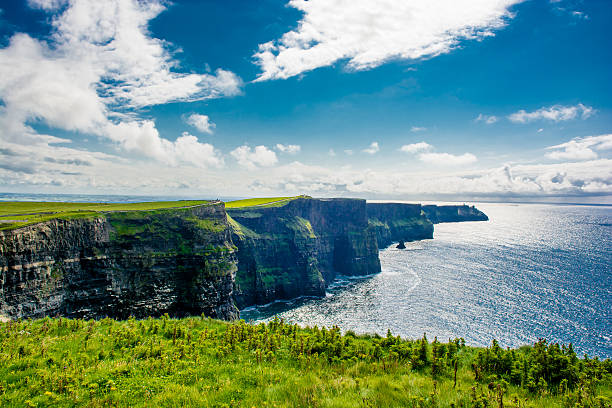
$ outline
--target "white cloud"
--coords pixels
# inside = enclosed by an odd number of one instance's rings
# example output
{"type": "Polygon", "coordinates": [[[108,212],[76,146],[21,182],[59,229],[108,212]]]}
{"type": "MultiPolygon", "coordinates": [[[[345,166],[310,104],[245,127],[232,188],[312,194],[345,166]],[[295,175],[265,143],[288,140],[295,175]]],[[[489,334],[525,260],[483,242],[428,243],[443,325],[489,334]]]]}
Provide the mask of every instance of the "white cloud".
{"type": "Polygon", "coordinates": [[[33,8],[37,8],[47,10],[54,10],[62,6],[64,6],[67,2],[67,0],[28,0],[28,5],[33,8]]]}
{"type": "Polygon", "coordinates": [[[612,134],[606,135],[592,136],[581,138],[576,138],[568,142],[546,148],[553,151],[546,153],[546,157],[556,160],[576,160],[580,161],[587,160],[592,160],[598,158],[596,151],[612,150],[612,134]]]}
{"type": "Polygon", "coordinates": [[[447,153],[438,153],[431,152],[427,153],[422,153],[418,156],[420,161],[438,166],[458,166],[470,164],[477,162],[477,157],[470,153],[465,153],[461,155],[455,155],[447,153]]]}
{"type": "Polygon", "coordinates": [[[401,146],[399,150],[405,153],[413,154],[420,153],[418,156],[419,160],[425,163],[432,164],[438,166],[460,166],[470,164],[477,161],[477,157],[470,153],[465,153],[461,155],[455,155],[447,153],[441,153],[431,152],[435,147],[423,141],[416,143],[401,146]]]}
{"type": "Polygon", "coordinates": [[[343,167],[339,168],[327,168],[319,166],[312,166],[297,162],[271,169],[246,180],[250,190],[261,193],[261,191],[280,193],[287,191],[297,191],[324,196],[360,196],[378,194],[386,196],[422,198],[426,195],[460,195],[503,196],[507,195],[530,196],[612,194],[612,160],[601,159],[587,162],[524,165],[504,165],[499,167],[475,171],[423,173],[415,173],[343,167]]]}
{"type": "Polygon", "coordinates": [[[336,152],[334,151],[335,150],[330,148],[328,152],[328,154],[330,157],[334,157],[336,156],[336,152]]]}
{"type": "Polygon", "coordinates": [[[492,115],[485,115],[481,113],[478,116],[475,120],[477,122],[483,122],[487,124],[492,124],[497,122],[498,120],[498,118],[496,116],[492,115]]]}
{"type": "Polygon", "coordinates": [[[130,122],[124,122],[117,124],[110,124],[103,130],[106,135],[118,143],[127,151],[134,151],[172,166],[180,164],[187,164],[202,168],[210,166],[220,167],[224,164],[219,152],[211,144],[198,142],[196,137],[185,132],[174,142],[161,138],[157,129],[152,121],[130,122]]]}
{"type": "Polygon", "coordinates": [[[196,137],[185,132],[171,145],[172,151],[178,162],[189,163],[194,165],[197,167],[223,167],[223,160],[219,152],[211,144],[205,143],[200,143],[196,137]]]}
{"type": "Polygon", "coordinates": [[[301,145],[290,145],[276,144],[276,146],[275,146],[277,150],[283,153],[291,154],[293,155],[299,153],[301,149],[301,145]]]}
{"type": "Polygon", "coordinates": [[[363,150],[364,153],[372,154],[372,155],[377,153],[380,149],[378,142],[372,142],[369,146],[368,148],[364,149],[363,150]]]}
{"type": "Polygon", "coordinates": [[[493,34],[494,30],[501,28],[512,15],[509,8],[522,0],[417,0],[406,2],[391,0],[370,1],[364,0],[290,0],[288,4],[304,13],[295,30],[285,33],[280,39],[261,44],[258,51],[254,56],[263,71],[256,80],[285,79],[321,67],[329,66],[340,60],[348,60],[348,69],[365,70],[378,66],[391,59],[415,59],[432,57],[449,52],[463,40],[482,39],[493,34]]]}
{"type": "Polygon", "coordinates": [[[240,80],[233,74],[219,69],[215,75],[177,72],[178,62],[172,59],[166,44],[162,40],[150,37],[147,28],[148,22],[159,15],[165,8],[162,1],[156,0],[141,1],[131,0],[113,0],[101,2],[96,0],[73,0],[64,12],[52,21],[55,28],[54,39],[57,44],[56,53],[65,58],[75,59],[80,58],[98,67],[101,78],[95,85],[109,102],[119,102],[133,106],[146,106],[164,103],[171,101],[190,101],[239,93],[240,80]]]}
{"type": "Polygon", "coordinates": [[[194,127],[200,131],[200,132],[205,133],[212,134],[213,130],[216,126],[216,124],[210,121],[209,116],[200,114],[196,114],[194,113],[187,117],[186,123],[194,127]]]}
{"type": "Polygon", "coordinates": [[[7,47],[0,49],[0,100],[3,105],[0,110],[0,121],[8,126],[0,127],[0,140],[26,143],[30,140],[41,141],[47,136],[36,134],[29,124],[40,122],[55,128],[92,134],[118,142],[124,148],[167,163],[218,164],[211,154],[208,146],[181,137],[174,142],[161,138],[152,121],[138,119],[136,108],[175,101],[192,101],[236,94],[240,92],[241,81],[234,73],[218,69],[215,75],[180,72],[179,64],[171,56],[168,43],[150,36],[147,27],[149,22],[165,9],[162,1],[111,0],[102,2],[94,0],[74,0],[67,2],[48,0],[31,0],[30,5],[46,10],[62,10],[50,16],[53,29],[49,40],[36,40],[26,34],[14,34],[7,47]],[[181,148],[186,143],[204,156],[197,160],[186,156],[181,148]]]}
{"type": "Polygon", "coordinates": [[[349,155],[353,155],[353,153],[354,153],[352,149],[348,149],[344,150],[344,152],[345,154],[351,156],[349,155]]]}
{"type": "Polygon", "coordinates": [[[526,123],[539,120],[548,120],[556,122],[570,120],[578,118],[586,119],[592,116],[597,111],[593,108],[585,105],[581,104],[573,106],[556,105],[548,107],[543,107],[535,111],[529,112],[524,110],[520,110],[508,116],[509,120],[516,123],[526,123]]]}
{"type": "Polygon", "coordinates": [[[429,150],[433,148],[433,146],[423,141],[417,143],[409,144],[401,146],[399,150],[406,153],[416,153],[429,150]]]}
{"type": "Polygon", "coordinates": [[[575,17],[584,19],[588,20],[589,18],[589,16],[583,12],[577,11],[572,11],[571,14],[575,17]]]}
{"type": "Polygon", "coordinates": [[[425,127],[420,127],[414,126],[411,128],[411,132],[418,132],[425,131],[428,129],[425,127]]]}
{"type": "Polygon", "coordinates": [[[253,149],[246,145],[243,145],[230,152],[230,155],[237,160],[238,164],[248,169],[255,169],[257,166],[268,167],[276,164],[278,160],[275,152],[262,145],[257,146],[253,149]]]}

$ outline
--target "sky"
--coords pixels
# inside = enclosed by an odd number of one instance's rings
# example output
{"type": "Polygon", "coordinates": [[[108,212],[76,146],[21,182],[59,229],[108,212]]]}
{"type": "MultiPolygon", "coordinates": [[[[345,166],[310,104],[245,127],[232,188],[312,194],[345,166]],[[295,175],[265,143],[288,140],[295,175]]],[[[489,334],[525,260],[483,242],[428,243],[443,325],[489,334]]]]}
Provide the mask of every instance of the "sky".
{"type": "Polygon", "coordinates": [[[0,2],[0,192],[158,195],[201,198],[291,195],[329,196],[408,200],[478,200],[612,203],[612,2],[605,0],[230,0],[174,0],[9,0],[0,2]]]}

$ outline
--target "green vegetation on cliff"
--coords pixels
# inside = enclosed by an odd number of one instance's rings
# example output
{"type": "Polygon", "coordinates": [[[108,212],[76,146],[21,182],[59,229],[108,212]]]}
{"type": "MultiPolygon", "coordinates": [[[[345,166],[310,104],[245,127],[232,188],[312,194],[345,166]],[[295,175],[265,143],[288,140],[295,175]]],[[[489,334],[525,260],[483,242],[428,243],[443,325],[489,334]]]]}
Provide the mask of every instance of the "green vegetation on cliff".
{"type": "Polygon", "coordinates": [[[308,196],[300,195],[302,196],[286,197],[279,197],[259,198],[245,199],[226,202],[226,208],[237,208],[252,207],[256,206],[261,207],[278,207],[283,206],[289,202],[295,199],[302,198],[309,198],[308,196]]]}
{"type": "Polygon", "coordinates": [[[184,200],[180,201],[152,202],[130,203],[77,203],[55,202],[0,202],[0,230],[4,230],[13,229],[28,225],[46,221],[53,219],[65,219],[88,218],[97,216],[103,213],[115,212],[138,211],[152,211],[184,208],[197,206],[214,203],[214,202],[202,200],[184,200]]]}
{"type": "Polygon", "coordinates": [[[8,407],[126,406],[285,407],[610,407],[612,368],[611,360],[578,359],[572,348],[540,341],[533,345],[505,351],[495,342],[487,349],[467,347],[461,338],[443,344],[425,339],[406,341],[387,333],[387,337],[342,335],[338,329],[301,328],[278,321],[267,324],[226,323],[204,318],[171,319],[166,316],[159,319],[116,321],[109,319],[93,320],[46,319],[0,323],[0,405],[8,407]]]}

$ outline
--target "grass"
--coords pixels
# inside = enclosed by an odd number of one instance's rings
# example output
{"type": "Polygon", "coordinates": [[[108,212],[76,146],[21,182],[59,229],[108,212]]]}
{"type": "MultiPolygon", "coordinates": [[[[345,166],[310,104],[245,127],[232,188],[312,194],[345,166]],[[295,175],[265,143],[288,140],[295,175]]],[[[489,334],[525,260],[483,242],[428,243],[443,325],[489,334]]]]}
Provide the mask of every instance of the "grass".
{"type": "Polygon", "coordinates": [[[253,325],[242,322],[230,323],[196,317],[175,320],[165,316],[159,319],[117,321],[110,319],[91,321],[47,318],[39,320],[0,323],[0,407],[157,407],[458,407],[610,407],[612,365],[609,360],[577,359],[572,350],[543,342],[513,350],[503,350],[494,342],[490,348],[471,348],[459,338],[444,344],[423,339],[411,341],[392,336],[357,336],[350,332],[342,335],[338,329],[301,328],[277,320],[266,324],[253,325]]]}
{"type": "Polygon", "coordinates": [[[54,202],[0,202],[0,230],[6,230],[20,227],[53,219],[64,219],[87,218],[94,217],[106,212],[139,211],[150,211],[189,207],[208,204],[211,201],[199,200],[183,201],[149,202],[135,203],[76,203],[54,202]]]}
{"type": "MultiPolygon", "coordinates": [[[[76,203],[54,202],[0,202],[0,230],[9,230],[54,219],[73,219],[92,218],[108,212],[135,211],[152,211],[203,205],[211,202],[203,200],[184,200],[176,201],[129,203],[76,203]]],[[[307,198],[307,196],[296,196],[292,197],[282,197],[256,198],[226,202],[226,208],[269,207],[280,207],[297,198],[307,198]]]]}
{"type": "Polygon", "coordinates": [[[309,198],[308,196],[302,195],[301,196],[285,197],[279,197],[257,198],[238,200],[227,202],[225,204],[226,208],[241,208],[257,206],[266,207],[278,207],[283,206],[289,202],[296,199],[301,198],[309,198]]]}

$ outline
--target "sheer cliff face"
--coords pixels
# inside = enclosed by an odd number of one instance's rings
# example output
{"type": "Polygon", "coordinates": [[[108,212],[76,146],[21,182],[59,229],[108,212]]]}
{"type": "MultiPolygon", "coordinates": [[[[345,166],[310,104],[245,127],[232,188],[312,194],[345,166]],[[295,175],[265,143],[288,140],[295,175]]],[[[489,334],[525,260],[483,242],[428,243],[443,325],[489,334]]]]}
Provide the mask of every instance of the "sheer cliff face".
{"type": "Polygon", "coordinates": [[[223,204],[215,204],[183,209],[148,212],[117,212],[91,219],[55,220],[0,233],[0,314],[9,317],[38,317],[56,314],[73,317],[93,318],[109,316],[117,318],[155,316],[167,313],[178,315],[203,313],[209,316],[226,319],[237,318],[237,313],[232,298],[233,281],[236,268],[235,247],[232,243],[223,204]]]}
{"type": "Polygon", "coordinates": [[[242,209],[229,209],[228,212],[234,222],[233,242],[238,246],[238,270],[236,278],[235,298],[239,307],[257,304],[264,304],[277,299],[287,299],[299,296],[322,296],[325,292],[325,287],[336,275],[365,275],[380,272],[380,265],[375,233],[367,224],[365,200],[349,199],[296,199],[281,207],[254,207],[242,209]]]}
{"type": "Polygon", "coordinates": [[[488,216],[473,206],[463,205],[446,205],[444,206],[430,205],[423,206],[423,210],[429,220],[435,224],[439,223],[473,221],[488,221],[488,216]]]}
{"type": "Polygon", "coordinates": [[[367,203],[367,214],[370,226],[375,231],[379,247],[384,248],[395,242],[403,241],[405,242],[433,238],[433,225],[427,218],[422,210],[422,206],[418,204],[384,203],[367,203]]]}

